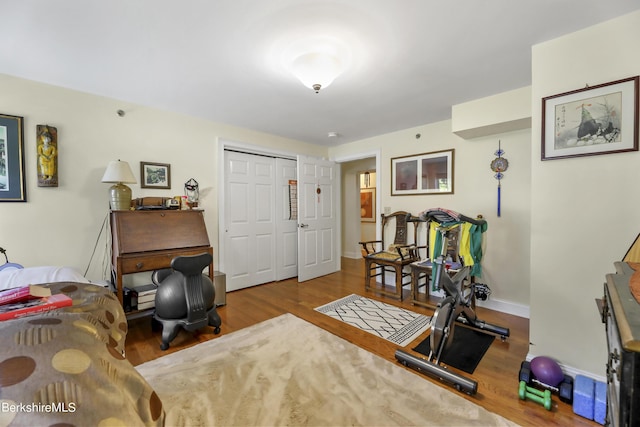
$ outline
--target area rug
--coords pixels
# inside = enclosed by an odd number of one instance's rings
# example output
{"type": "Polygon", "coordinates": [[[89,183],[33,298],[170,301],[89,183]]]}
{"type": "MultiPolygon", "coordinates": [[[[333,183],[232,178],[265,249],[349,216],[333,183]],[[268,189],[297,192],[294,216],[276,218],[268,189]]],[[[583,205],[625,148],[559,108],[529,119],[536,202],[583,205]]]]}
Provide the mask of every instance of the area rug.
{"type": "MultiPolygon", "coordinates": [[[[473,373],[482,358],[494,340],[495,336],[465,327],[461,327],[455,326],[453,339],[449,347],[444,350],[440,360],[444,364],[454,367],[468,373],[473,373]]],[[[428,356],[430,351],[430,336],[416,346],[413,350],[428,356]]]]}
{"type": "Polygon", "coordinates": [[[419,314],[405,309],[357,295],[352,294],[348,296],[316,308],[315,310],[341,321],[388,340],[403,347],[409,344],[422,333],[430,327],[431,317],[419,314]]]}
{"type": "Polygon", "coordinates": [[[281,316],[162,357],[138,366],[137,370],[145,377],[162,401],[166,412],[166,425],[174,427],[185,426],[346,426],[350,425],[377,426],[514,426],[511,422],[422,377],[399,364],[388,361],[291,314],[281,316]]]}

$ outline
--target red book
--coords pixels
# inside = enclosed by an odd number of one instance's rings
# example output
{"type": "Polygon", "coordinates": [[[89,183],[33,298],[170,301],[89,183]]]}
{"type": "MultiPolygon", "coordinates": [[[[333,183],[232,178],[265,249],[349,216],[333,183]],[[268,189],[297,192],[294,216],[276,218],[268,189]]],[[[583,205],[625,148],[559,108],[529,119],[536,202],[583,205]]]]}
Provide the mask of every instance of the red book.
{"type": "Polygon", "coordinates": [[[10,304],[25,301],[36,298],[47,297],[51,295],[50,289],[35,285],[28,285],[22,287],[5,290],[0,292],[0,305],[10,304]]]}
{"type": "Polygon", "coordinates": [[[12,304],[0,305],[0,321],[6,320],[37,314],[72,305],[72,299],[64,294],[55,294],[50,296],[41,298],[33,299],[26,301],[12,304]]]}

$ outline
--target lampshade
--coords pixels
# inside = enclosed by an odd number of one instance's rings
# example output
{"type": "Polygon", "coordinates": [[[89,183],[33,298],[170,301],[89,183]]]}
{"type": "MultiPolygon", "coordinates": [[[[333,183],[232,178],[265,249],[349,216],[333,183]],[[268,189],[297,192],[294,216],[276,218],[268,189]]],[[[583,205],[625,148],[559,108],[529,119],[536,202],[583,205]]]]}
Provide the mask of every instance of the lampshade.
{"type": "Polygon", "coordinates": [[[123,161],[117,160],[109,163],[102,179],[102,182],[109,183],[116,183],[109,188],[110,202],[110,208],[113,210],[129,210],[131,205],[132,193],[131,189],[123,183],[135,183],[137,182],[128,163],[123,161]]]}
{"type": "Polygon", "coordinates": [[[135,183],[137,182],[128,163],[120,160],[115,161],[110,161],[102,178],[102,182],[107,183],[135,183]]]}
{"type": "Polygon", "coordinates": [[[306,86],[313,89],[317,94],[321,88],[327,88],[342,71],[342,65],[339,59],[335,56],[325,52],[313,52],[300,55],[293,60],[290,67],[290,71],[306,86]]]}

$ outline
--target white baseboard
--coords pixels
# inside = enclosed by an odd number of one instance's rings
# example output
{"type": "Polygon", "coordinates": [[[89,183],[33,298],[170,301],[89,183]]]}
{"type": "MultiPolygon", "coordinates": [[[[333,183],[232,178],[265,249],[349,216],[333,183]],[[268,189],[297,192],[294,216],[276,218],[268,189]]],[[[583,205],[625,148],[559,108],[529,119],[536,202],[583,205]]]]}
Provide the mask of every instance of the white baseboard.
{"type": "MultiPolygon", "coordinates": [[[[607,382],[606,377],[589,372],[581,370],[571,366],[565,365],[558,363],[564,373],[569,376],[573,377],[574,381],[576,376],[581,375],[593,379],[593,380],[606,383],[607,382]]],[[[541,356],[529,353],[525,356],[527,361],[531,361],[534,357],[541,356]]]]}
{"type": "Polygon", "coordinates": [[[482,307],[493,310],[529,319],[530,314],[530,310],[529,306],[524,305],[502,300],[490,298],[485,301],[477,300],[475,304],[479,307],[482,307]]]}

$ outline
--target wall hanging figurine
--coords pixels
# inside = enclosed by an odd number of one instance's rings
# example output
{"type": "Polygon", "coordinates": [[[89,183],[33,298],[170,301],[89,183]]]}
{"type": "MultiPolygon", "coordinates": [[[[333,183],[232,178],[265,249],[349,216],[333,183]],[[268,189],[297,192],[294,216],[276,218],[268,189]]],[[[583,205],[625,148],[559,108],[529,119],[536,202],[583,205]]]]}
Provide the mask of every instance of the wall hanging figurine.
{"type": "Polygon", "coordinates": [[[490,165],[491,169],[494,173],[494,178],[498,180],[497,197],[497,216],[500,217],[501,215],[501,181],[504,177],[503,173],[508,169],[509,163],[507,159],[503,157],[504,152],[501,148],[500,141],[499,139],[499,147],[495,154],[497,157],[492,161],[490,165]]]}
{"type": "Polygon", "coordinates": [[[46,125],[37,125],[37,165],[38,187],[58,187],[58,153],[57,128],[46,125]]]}

